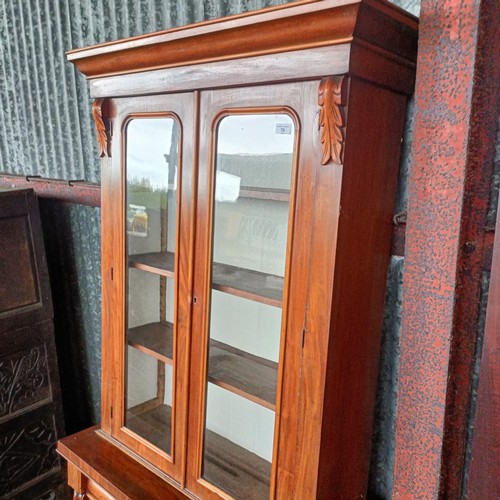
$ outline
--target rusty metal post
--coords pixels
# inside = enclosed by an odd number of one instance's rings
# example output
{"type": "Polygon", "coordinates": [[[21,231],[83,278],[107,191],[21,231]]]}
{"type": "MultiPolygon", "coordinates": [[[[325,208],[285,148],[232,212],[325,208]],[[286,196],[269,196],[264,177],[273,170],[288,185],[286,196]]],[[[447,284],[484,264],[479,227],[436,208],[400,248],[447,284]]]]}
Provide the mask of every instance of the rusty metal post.
{"type": "Polygon", "coordinates": [[[500,96],[498,85],[500,44],[498,31],[500,2],[493,0],[422,0],[416,94],[416,114],[409,190],[398,401],[397,408],[394,492],[395,498],[459,498],[462,492],[472,363],[476,343],[481,279],[488,240],[485,232],[500,96]]]}

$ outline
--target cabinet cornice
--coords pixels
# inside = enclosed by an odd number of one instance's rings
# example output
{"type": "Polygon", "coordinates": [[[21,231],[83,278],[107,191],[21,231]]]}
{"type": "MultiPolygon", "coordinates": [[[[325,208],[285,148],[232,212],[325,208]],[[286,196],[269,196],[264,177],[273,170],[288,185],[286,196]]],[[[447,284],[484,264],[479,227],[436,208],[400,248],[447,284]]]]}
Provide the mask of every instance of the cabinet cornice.
{"type": "MultiPolygon", "coordinates": [[[[228,61],[286,52],[293,58],[293,52],[352,43],[359,41],[365,48],[367,44],[373,49],[380,49],[401,64],[414,65],[417,51],[417,20],[405,12],[383,0],[325,0],[317,1],[299,2],[192,25],[69,51],[67,56],[87,78],[91,79],[222,61],[228,61]]],[[[351,61],[350,74],[357,74],[357,66],[367,64],[361,59],[351,61]]],[[[339,68],[338,74],[345,72],[345,68],[339,68]]]]}

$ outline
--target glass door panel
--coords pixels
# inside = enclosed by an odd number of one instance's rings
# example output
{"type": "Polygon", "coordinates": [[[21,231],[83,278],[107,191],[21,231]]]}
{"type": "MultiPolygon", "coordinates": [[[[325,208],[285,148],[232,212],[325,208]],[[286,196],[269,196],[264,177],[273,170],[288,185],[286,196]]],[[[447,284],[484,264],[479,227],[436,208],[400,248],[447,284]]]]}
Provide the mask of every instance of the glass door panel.
{"type": "Polygon", "coordinates": [[[268,497],[273,449],[278,371],[282,322],[282,306],[288,233],[290,191],[294,161],[295,129],[293,120],[288,114],[269,113],[236,114],[223,117],[217,126],[214,186],[212,195],[214,200],[212,246],[211,283],[204,443],[202,477],[234,497],[247,499],[268,497]]]}
{"type": "Polygon", "coordinates": [[[177,179],[179,127],[176,120],[171,117],[157,117],[153,116],[132,118],[126,126],[126,221],[128,265],[127,278],[127,332],[125,402],[125,426],[138,435],[166,453],[171,454],[174,358],[175,312],[176,308],[175,291],[175,257],[177,236],[178,202],[177,179]]]}

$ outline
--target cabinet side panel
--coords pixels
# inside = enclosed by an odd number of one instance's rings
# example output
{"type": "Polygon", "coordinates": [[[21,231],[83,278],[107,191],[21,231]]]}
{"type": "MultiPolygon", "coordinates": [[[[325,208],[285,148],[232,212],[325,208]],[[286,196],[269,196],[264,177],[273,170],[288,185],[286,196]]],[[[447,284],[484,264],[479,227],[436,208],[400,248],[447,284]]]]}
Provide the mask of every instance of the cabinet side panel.
{"type": "MultiPolygon", "coordinates": [[[[345,155],[333,291],[324,393],[325,397],[321,428],[321,445],[319,459],[318,498],[331,498],[332,492],[339,498],[361,498],[366,495],[371,445],[374,404],[376,389],[386,277],[390,251],[392,223],[399,156],[406,102],[405,97],[352,78],[349,93],[345,155]]],[[[318,309],[312,300],[311,317],[327,312],[318,309]]],[[[325,252],[328,243],[324,241],[325,252]]]]}
{"type": "Polygon", "coordinates": [[[290,295],[288,310],[288,329],[284,361],[283,392],[278,458],[277,498],[315,498],[322,409],[329,321],[327,312],[331,306],[332,273],[335,257],[335,246],[339,209],[342,166],[332,163],[322,166],[322,150],[318,125],[318,102],[319,80],[305,85],[303,91],[303,129],[301,137],[296,217],[292,253],[290,295]],[[318,310],[319,314],[310,314],[318,310]]]}

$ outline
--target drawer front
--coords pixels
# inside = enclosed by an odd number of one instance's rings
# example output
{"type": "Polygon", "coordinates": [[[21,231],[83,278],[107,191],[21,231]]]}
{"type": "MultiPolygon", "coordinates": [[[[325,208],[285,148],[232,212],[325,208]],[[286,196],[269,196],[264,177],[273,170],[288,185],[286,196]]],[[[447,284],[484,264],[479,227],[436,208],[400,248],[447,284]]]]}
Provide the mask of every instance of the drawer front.
{"type": "Polygon", "coordinates": [[[104,488],[94,481],[89,479],[87,486],[87,497],[91,500],[93,499],[98,500],[114,500],[115,497],[108,493],[104,488]]]}

